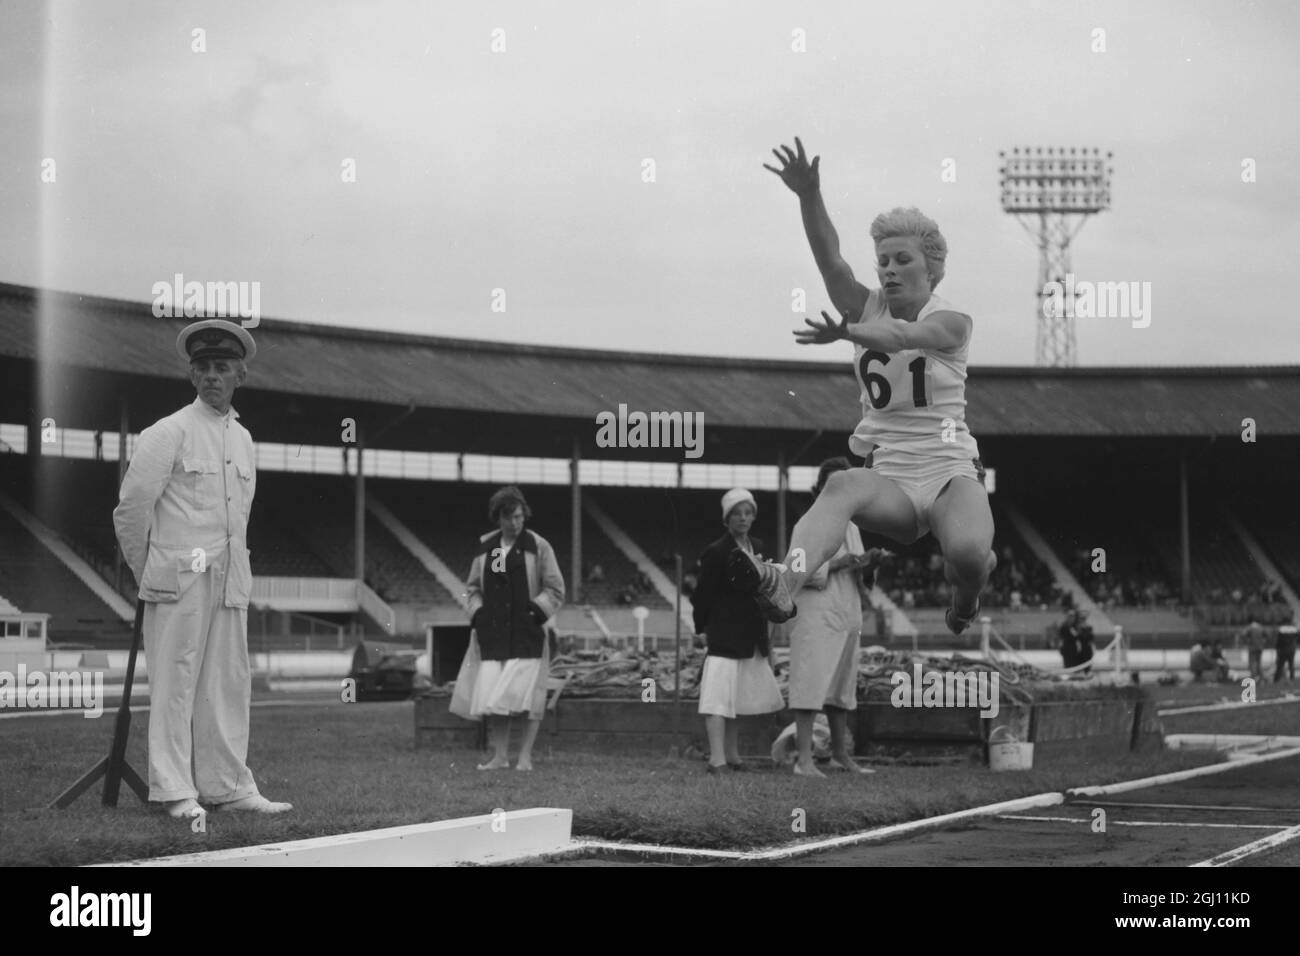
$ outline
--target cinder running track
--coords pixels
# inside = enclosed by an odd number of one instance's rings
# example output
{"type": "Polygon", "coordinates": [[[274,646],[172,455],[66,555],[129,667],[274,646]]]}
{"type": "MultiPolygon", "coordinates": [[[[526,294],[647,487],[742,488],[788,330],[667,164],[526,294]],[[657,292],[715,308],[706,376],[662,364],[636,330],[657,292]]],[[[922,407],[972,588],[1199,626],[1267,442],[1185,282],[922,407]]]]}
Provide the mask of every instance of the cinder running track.
{"type": "MultiPolygon", "coordinates": [[[[1300,756],[1254,764],[1246,764],[1225,772],[1106,796],[1080,797],[1058,806],[967,821],[891,841],[831,850],[769,865],[778,866],[922,867],[981,866],[1192,866],[1279,833],[1287,840],[1281,846],[1251,853],[1232,863],[1237,866],[1300,866],[1300,832],[1285,832],[1300,825],[1300,756]],[[1105,812],[1105,832],[1092,829],[1097,809],[1105,812]]],[[[557,861],[550,865],[672,865],[663,860],[596,857],[557,861]]],[[[731,865],[714,861],[690,865],[731,865]]]]}

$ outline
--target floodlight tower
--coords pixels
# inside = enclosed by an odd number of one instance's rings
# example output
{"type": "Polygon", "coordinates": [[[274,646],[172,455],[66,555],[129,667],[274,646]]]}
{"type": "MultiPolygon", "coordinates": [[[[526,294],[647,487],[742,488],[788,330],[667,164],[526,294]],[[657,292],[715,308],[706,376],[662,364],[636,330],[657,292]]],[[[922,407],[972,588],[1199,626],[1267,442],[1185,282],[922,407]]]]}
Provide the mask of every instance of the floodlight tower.
{"type": "Polygon", "coordinates": [[[1066,281],[1071,269],[1070,243],[1090,215],[1110,208],[1110,186],[1113,169],[1108,166],[1112,153],[1101,156],[1097,148],[1016,148],[1008,155],[1001,151],[1001,199],[1004,212],[1012,213],[1037,241],[1040,254],[1037,299],[1038,326],[1035,363],[1041,366],[1073,366],[1076,362],[1074,324],[1073,284],[1066,281]],[[1048,283],[1058,282],[1065,295],[1050,296],[1048,283]],[[1065,306],[1059,309],[1046,307],[1048,301],[1065,306]],[[1031,219],[1037,215],[1036,230],[1031,219]]]}

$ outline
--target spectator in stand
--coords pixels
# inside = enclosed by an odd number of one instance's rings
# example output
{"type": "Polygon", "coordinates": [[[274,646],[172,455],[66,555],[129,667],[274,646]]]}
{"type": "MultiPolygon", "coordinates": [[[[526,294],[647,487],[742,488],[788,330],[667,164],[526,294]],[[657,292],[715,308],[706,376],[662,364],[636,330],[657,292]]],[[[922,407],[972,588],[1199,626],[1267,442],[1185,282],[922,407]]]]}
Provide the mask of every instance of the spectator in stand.
{"type": "Polygon", "coordinates": [[[1297,641],[1297,629],[1295,625],[1289,622],[1282,625],[1277,629],[1276,642],[1276,660],[1274,682],[1280,682],[1283,678],[1284,667],[1288,671],[1288,681],[1294,681],[1294,658],[1297,641]]]}
{"type": "Polygon", "coordinates": [[[1090,663],[1093,658],[1094,632],[1092,628],[1087,622],[1083,611],[1076,608],[1074,612],[1076,619],[1078,646],[1078,663],[1085,665],[1081,672],[1089,675],[1091,670],[1090,663]]]}
{"type": "Polygon", "coordinates": [[[510,485],[495,492],[489,502],[489,517],[499,528],[482,536],[465,584],[472,631],[470,644],[457,679],[450,711],[469,720],[487,716],[494,755],[477,769],[492,770],[507,768],[511,715],[524,714],[528,719],[516,767],[520,771],[532,771],[531,753],[544,713],[549,663],[549,645],[544,627],[564,603],[565,583],[552,546],[543,537],[523,527],[532,514],[519,488],[510,485]]]}
{"type": "Polygon", "coordinates": [[[1190,653],[1189,667],[1193,677],[1194,682],[1200,682],[1203,675],[1207,673],[1214,673],[1216,666],[1211,656],[1207,645],[1197,642],[1192,645],[1190,653]]]}
{"type": "Polygon", "coordinates": [[[588,583],[597,584],[605,582],[605,574],[603,568],[599,563],[594,563],[590,569],[587,578],[588,583]]]}
{"type": "Polygon", "coordinates": [[[778,712],[785,706],[769,660],[768,622],[749,591],[736,587],[726,574],[731,553],[740,548],[761,559],[763,543],[749,534],[758,509],[750,491],[736,487],[722,497],[722,518],[727,532],[706,548],[699,559],[700,577],[692,598],[695,633],[707,635],[707,654],[700,678],[699,711],[704,717],[710,748],[709,773],[747,770],[739,756],[737,716],[778,712]]]}
{"type": "Polygon", "coordinates": [[[1077,611],[1070,609],[1067,613],[1065,619],[1058,629],[1058,644],[1064,667],[1069,669],[1080,663],[1079,650],[1079,637],[1077,623],[1077,611]]]}
{"type": "Polygon", "coordinates": [[[1247,648],[1250,676],[1258,681],[1263,681],[1262,652],[1266,643],[1266,633],[1258,621],[1252,620],[1248,626],[1238,634],[1238,640],[1247,648]]]}
{"type": "Polygon", "coordinates": [[[1217,639],[1211,642],[1209,653],[1215,667],[1216,673],[1216,679],[1221,682],[1227,681],[1230,675],[1229,668],[1224,655],[1220,641],[1217,639]]]}

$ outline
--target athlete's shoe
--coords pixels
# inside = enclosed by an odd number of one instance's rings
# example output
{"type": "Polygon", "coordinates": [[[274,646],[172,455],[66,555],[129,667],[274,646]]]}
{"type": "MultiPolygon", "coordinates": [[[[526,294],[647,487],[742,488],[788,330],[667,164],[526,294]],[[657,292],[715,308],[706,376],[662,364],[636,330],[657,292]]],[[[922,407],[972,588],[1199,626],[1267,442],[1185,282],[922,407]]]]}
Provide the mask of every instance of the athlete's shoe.
{"type": "Polygon", "coordinates": [[[980,612],[980,603],[977,599],[976,606],[968,617],[962,617],[957,615],[953,606],[949,607],[945,614],[945,622],[950,631],[955,635],[960,635],[976,620],[980,612]]]}
{"type": "Polygon", "coordinates": [[[782,574],[786,569],[784,565],[759,561],[748,552],[738,548],[732,552],[728,566],[728,575],[732,585],[745,592],[752,594],[765,618],[776,623],[787,621],[798,613],[782,574]]]}

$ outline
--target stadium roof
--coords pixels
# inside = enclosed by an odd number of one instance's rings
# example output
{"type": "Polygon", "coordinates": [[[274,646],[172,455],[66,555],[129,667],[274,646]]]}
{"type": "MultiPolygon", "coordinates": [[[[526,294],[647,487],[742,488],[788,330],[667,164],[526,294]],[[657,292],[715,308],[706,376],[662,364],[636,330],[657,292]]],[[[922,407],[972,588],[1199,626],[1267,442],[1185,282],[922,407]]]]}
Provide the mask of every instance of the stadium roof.
{"type": "MultiPolygon", "coordinates": [[[[626,451],[594,448],[595,416],[624,404],[631,410],[702,412],[711,445],[733,446],[728,461],[770,442],[795,448],[815,432],[824,432],[837,452],[858,420],[857,387],[848,362],[840,364],[633,353],[483,342],[264,319],[254,331],[259,350],[236,404],[245,415],[250,405],[260,406],[255,435],[271,441],[276,419],[319,417],[326,435],[351,407],[377,421],[408,415],[403,428],[422,423],[393,447],[443,447],[486,452],[481,436],[490,421],[495,454],[566,454],[577,434],[587,455],[628,457],[626,451]]],[[[1240,436],[1243,418],[1253,418],[1261,436],[1300,436],[1300,366],[1271,367],[1083,368],[977,367],[969,371],[967,421],[977,438],[1017,437],[1196,438],[1240,436]]],[[[31,394],[34,359],[57,377],[59,366],[86,371],[80,404],[101,408],[110,427],[116,423],[114,393],[124,391],[142,414],[173,410],[184,371],[173,347],[177,333],[190,320],[154,317],[151,305],[0,283],[0,365],[5,371],[7,408],[20,388],[31,394]]]]}

